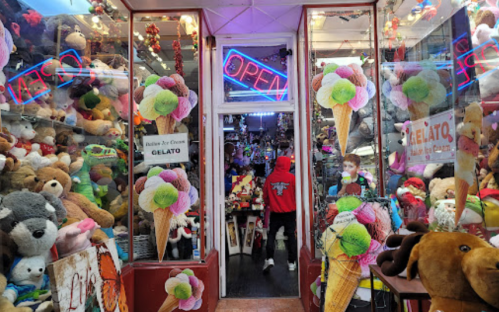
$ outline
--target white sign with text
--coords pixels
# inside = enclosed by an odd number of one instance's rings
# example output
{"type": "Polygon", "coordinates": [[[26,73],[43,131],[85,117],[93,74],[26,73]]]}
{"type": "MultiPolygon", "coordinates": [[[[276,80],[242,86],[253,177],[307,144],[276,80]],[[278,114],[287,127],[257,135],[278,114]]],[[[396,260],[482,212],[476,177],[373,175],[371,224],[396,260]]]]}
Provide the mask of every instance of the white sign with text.
{"type": "Polygon", "coordinates": [[[179,134],[174,134],[150,136],[146,136],[143,138],[144,148],[144,161],[147,165],[189,162],[189,158],[188,133],[177,133],[179,134]]]}
{"type": "Polygon", "coordinates": [[[453,109],[438,114],[411,122],[407,129],[407,165],[410,166],[420,164],[453,162],[455,158],[456,145],[455,141],[456,137],[454,115],[453,109]]]}

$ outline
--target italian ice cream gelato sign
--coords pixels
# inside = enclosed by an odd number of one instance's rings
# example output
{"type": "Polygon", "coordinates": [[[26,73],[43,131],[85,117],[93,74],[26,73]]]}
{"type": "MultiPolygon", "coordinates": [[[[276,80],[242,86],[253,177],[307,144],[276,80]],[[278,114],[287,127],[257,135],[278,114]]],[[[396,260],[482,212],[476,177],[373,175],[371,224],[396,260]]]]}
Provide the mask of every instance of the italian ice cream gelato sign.
{"type": "Polygon", "coordinates": [[[144,150],[144,160],[147,165],[189,162],[188,143],[188,135],[185,133],[179,133],[177,134],[158,135],[152,136],[146,136],[143,138],[144,150]]]}
{"type": "Polygon", "coordinates": [[[454,162],[456,151],[456,137],[454,115],[453,110],[450,110],[425,118],[420,119],[415,121],[411,121],[407,129],[407,163],[409,166],[419,164],[454,162]]]}

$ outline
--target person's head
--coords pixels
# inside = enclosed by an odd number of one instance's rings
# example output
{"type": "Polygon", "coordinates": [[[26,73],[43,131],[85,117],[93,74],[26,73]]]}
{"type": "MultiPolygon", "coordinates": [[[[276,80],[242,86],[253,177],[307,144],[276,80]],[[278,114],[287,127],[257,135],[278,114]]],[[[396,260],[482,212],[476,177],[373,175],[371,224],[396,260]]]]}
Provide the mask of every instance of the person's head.
{"type": "Polygon", "coordinates": [[[343,171],[349,173],[351,177],[356,177],[357,173],[360,168],[360,158],[358,155],[352,154],[346,154],[343,161],[343,171]]]}

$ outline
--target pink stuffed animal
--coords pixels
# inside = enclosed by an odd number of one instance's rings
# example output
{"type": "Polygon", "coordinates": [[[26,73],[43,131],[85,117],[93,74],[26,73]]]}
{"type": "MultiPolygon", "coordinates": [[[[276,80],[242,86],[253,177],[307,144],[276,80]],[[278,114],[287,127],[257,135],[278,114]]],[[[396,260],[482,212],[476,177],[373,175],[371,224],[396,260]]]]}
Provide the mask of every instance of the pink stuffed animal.
{"type": "Polygon", "coordinates": [[[95,231],[101,227],[92,219],[87,218],[82,221],[74,223],[62,228],[58,231],[58,235],[55,243],[60,257],[65,257],[78,252],[86,249],[92,246],[90,240],[95,231]]]}

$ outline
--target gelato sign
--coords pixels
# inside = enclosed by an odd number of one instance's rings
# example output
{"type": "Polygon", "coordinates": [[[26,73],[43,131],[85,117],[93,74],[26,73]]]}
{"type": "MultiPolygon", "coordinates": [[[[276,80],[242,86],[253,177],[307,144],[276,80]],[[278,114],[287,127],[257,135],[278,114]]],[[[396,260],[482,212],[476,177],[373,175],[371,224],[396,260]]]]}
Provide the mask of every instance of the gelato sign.
{"type": "Polygon", "coordinates": [[[455,158],[456,146],[455,142],[456,136],[453,110],[449,110],[430,117],[411,122],[407,129],[407,166],[420,164],[454,162],[455,158]]]}
{"type": "Polygon", "coordinates": [[[144,160],[147,165],[189,162],[188,135],[185,133],[177,133],[179,134],[174,134],[150,136],[146,136],[143,138],[144,142],[144,160]]]}

